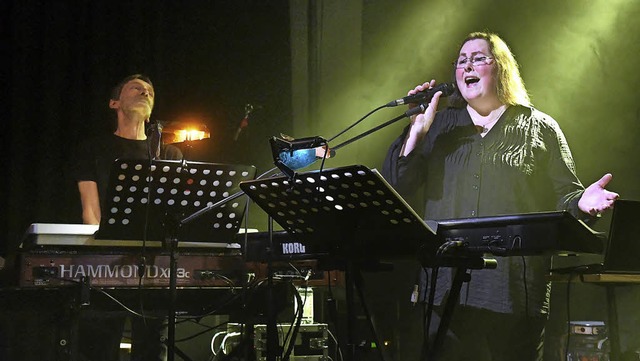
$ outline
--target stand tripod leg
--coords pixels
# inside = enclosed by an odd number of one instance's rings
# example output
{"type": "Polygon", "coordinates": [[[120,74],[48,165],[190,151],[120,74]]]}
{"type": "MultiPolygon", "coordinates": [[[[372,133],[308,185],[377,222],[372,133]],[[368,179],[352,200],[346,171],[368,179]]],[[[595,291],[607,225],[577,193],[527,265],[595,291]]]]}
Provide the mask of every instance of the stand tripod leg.
{"type": "Polygon", "coordinates": [[[175,253],[175,245],[178,241],[172,240],[169,245],[170,251],[170,274],[169,287],[170,297],[168,311],[168,327],[167,350],[167,361],[175,361],[175,345],[176,309],[175,305],[177,298],[177,261],[175,253]]]}
{"type": "Polygon", "coordinates": [[[363,289],[363,280],[362,275],[359,271],[355,276],[355,291],[357,291],[361,304],[363,310],[368,323],[369,329],[376,347],[380,361],[384,361],[384,350],[383,352],[384,345],[381,343],[377,333],[376,327],[374,326],[372,317],[366,302],[363,289]]]}
{"type": "Polygon", "coordinates": [[[276,361],[279,347],[277,323],[277,317],[274,303],[275,301],[273,289],[273,280],[271,267],[268,265],[268,275],[269,273],[267,296],[267,326],[267,361],[276,361]]]}
{"type": "Polygon", "coordinates": [[[355,352],[356,348],[355,341],[355,331],[356,321],[354,299],[354,291],[355,283],[353,277],[353,266],[351,262],[347,262],[345,269],[345,279],[346,289],[345,289],[347,320],[347,349],[345,361],[355,361],[355,352]]]}
{"type": "Polygon", "coordinates": [[[359,298],[366,317],[371,334],[376,345],[376,349],[379,353],[379,359],[384,361],[383,347],[379,340],[369,311],[366,304],[362,287],[362,276],[359,268],[355,266],[352,262],[347,262],[345,270],[347,319],[347,354],[345,358],[346,361],[355,361],[357,346],[355,341],[356,333],[356,324],[355,301],[356,291],[359,298]]]}
{"type": "Polygon", "coordinates": [[[455,306],[456,306],[459,300],[460,293],[463,283],[469,281],[470,275],[467,268],[461,267],[457,267],[454,278],[447,301],[444,308],[434,341],[429,353],[426,361],[437,361],[439,356],[440,349],[444,341],[448,330],[455,306]]]}
{"type": "Polygon", "coordinates": [[[273,219],[269,216],[268,221],[269,243],[269,247],[267,251],[267,277],[268,275],[267,290],[267,361],[275,361],[277,360],[279,345],[277,325],[277,318],[273,285],[272,253],[273,249],[273,219]]]}

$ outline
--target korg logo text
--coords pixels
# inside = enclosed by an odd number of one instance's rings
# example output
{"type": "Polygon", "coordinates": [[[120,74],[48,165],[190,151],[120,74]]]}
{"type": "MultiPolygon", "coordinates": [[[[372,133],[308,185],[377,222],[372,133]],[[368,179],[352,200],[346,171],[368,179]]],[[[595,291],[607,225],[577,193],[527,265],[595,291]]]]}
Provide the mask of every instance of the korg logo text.
{"type": "Polygon", "coordinates": [[[306,250],[304,245],[300,243],[294,242],[290,243],[283,243],[281,244],[282,248],[282,254],[304,254],[306,250]]]}

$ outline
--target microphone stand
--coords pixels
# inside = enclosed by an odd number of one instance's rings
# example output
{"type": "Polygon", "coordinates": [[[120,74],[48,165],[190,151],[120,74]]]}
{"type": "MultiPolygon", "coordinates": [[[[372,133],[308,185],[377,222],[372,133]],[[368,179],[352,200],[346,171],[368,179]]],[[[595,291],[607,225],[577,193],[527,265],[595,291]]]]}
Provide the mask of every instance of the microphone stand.
{"type": "Polygon", "coordinates": [[[351,138],[330,149],[336,150],[341,148],[358,140],[367,136],[368,135],[388,126],[402,119],[416,115],[425,111],[428,105],[424,103],[410,109],[404,113],[390,120],[371,129],[351,138]]]}
{"type": "MultiPolygon", "coordinates": [[[[267,263],[268,287],[267,343],[267,361],[275,361],[277,357],[276,351],[278,347],[277,328],[277,322],[274,308],[272,304],[273,300],[272,288],[273,282],[271,266],[271,253],[273,245],[272,237],[273,231],[273,225],[271,217],[269,217],[269,246],[267,263]]],[[[176,282],[177,263],[174,254],[177,247],[177,239],[174,235],[171,239],[170,252],[171,250],[170,267],[170,282],[171,302],[169,316],[168,344],[169,344],[168,361],[174,361],[175,316],[175,311],[174,304],[177,297],[176,282]]],[[[378,126],[348,140],[333,148],[338,149],[392,124],[402,119],[426,111],[427,104],[421,104],[378,126]]],[[[175,230],[207,212],[224,204],[245,194],[242,190],[237,192],[178,221],[174,223],[175,230]]],[[[276,162],[276,166],[290,179],[295,179],[296,173],[292,171],[285,165],[280,162],[276,162]]]]}
{"type": "Polygon", "coordinates": [[[277,323],[277,316],[274,297],[272,260],[273,248],[273,220],[270,215],[268,218],[268,235],[269,245],[266,253],[267,257],[267,322],[266,326],[267,334],[267,348],[266,361],[276,361],[278,358],[279,345],[277,323]]]}
{"type": "MultiPolygon", "coordinates": [[[[168,361],[175,361],[175,352],[178,351],[175,347],[175,334],[176,322],[175,318],[176,310],[175,306],[177,299],[177,259],[175,254],[178,247],[178,229],[203,215],[208,212],[244,195],[246,193],[241,190],[222,199],[217,202],[207,206],[181,219],[176,219],[169,216],[166,221],[170,236],[167,240],[169,244],[167,246],[170,253],[170,275],[169,284],[170,300],[168,310],[168,337],[167,342],[168,356],[168,361]]],[[[256,178],[259,179],[268,174],[275,169],[271,169],[256,178]]],[[[270,234],[273,233],[270,226],[270,234]]],[[[269,277],[272,277],[270,270],[269,277]]]]}
{"type": "Polygon", "coordinates": [[[170,235],[167,240],[167,247],[169,251],[170,261],[169,285],[170,299],[167,314],[168,312],[167,351],[167,361],[174,361],[176,349],[175,344],[176,318],[177,284],[177,261],[176,252],[178,248],[178,229],[211,210],[216,208],[245,194],[243,191],[239,191],[215,203],[203,208],[188,216],[180,220],[169,217],[165,220],[170,235]]]}
{"type": "MultiPolygon", "coordinates": [[[[333,150],[337,150],[358,140],[363,138],[400,120],[424,112],[427,108],[429,104],[423,103],[408,110],[404,113],[396,117],[373,128],[351,138],[341,143],[334,147],[329,148],[333,150]]],[[[349,333],[348,337],[349,355],[351,359],[355,358],[355,346],[352,338],[353,336],[351,331],[355,329],[355,322],[353,317],[349,317],[348,324],[349,333]]],[[[347,298],[352,300],[353,296],[348,295],[354,291],[348,285],[347,292],[347,298]]],[[[344,131],[333,137],[332,140],[336,138],[360,122],[358,121],[344,131]]],[[[374,112],[384,107],[391,106],[390,103],[384,106],[379,107],[365,116],[363,119],[374,112]]],[[[347,284],[351,284],[352,280],[350,280],[350,270],[347,270],[347,284]]],[[[353,306],[350,301],[347,308],[352,308],[353,306]]],[[[430,102],[430,96],[426,101],[426,102],[430,102]]],[[[347,313],[352,314],[352,310],[347,313]]],[[[376,336],[374,331],[374,337],[376,336]]]]}
{"type": "MultiPolygon", "coordinates": [[[[175,343],[176,313],[177,289],[177,261],[176,252],[178,248],[178,234],[181,227],[198,218],[208,212],[244,195],[245,193],[241,190],[222,199],[217,202],[207,206],[181,219],[174,217],[168,216],[165,221],[165,226],[168,236],[165,242],[170,254],[170,262],[169,285],[170,299],[168,309],[168,338],[166,343],[168,351],[168,361],[174,361],[176,352],[175,343]]],[[[186,160],[183,160],[183,166],[186,166],[186,160]]]]}

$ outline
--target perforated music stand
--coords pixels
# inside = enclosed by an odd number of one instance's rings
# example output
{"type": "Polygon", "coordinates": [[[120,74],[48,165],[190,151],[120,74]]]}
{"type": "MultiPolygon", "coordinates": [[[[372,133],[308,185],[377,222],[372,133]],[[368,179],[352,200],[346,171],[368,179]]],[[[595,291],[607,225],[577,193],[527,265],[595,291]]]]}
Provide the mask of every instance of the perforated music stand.
{"type": "MultiPolygon", "coordinates": [[[[223,200],[238,190],[237,186],[241,181],[254,179],[256,171],[254,166],[163,160],[119,159],[112,166],[106,198],[106,214],[102,214],[100,226],[95,239],[164,241],[167,235],[166,223],[169,217],[176,221],[223,200]]],[[[196,242],[219,243],[223,246],[232,241],[240,226],[245,209],[246,197],[241,197],[233,200],[178,228],[175,237],[182,242],[196,242]]]]}
{"type": "Polygon", "coordinates": [[[354,165],[345,167],[299,174],[293,179],[283,177],[240,182],[240,188],[281,226],[299,241],[317,250],[326,249],[326,253],[337,256],[347,256],[352,259],[416,257],[421,252],[434,253],[439,245],[435,243],[435,233],[398,194],[384,179],[378,172],[361,165],[354,165]]]}
{"type": "Polygon", "coordinates": [[[168,317],[168,360],[175,360],[175,318],[176,314],[175,303],[177,298],[176,281],[177,265],[176,250],[180,241],[218,243],[223,247],[230,242],[238,231],[245,208],[246,198],[237,196],[237,187],[240,181],[255,178],[256,169],[252,166],[164,160],[118,159],[112,166],[107,194],[107,211],[101,216],[101,223],[95,238],[103,239],[162,241],[170,256],[170,280],[169,284],[170,300],[167,313],[168,317]]]}
{"type": "Polygon", "coordinates": [[[355,328],[355,315],[352,309],[357,276],[361,262],[393,258],[410,258],[418,260],[419,254],[426,252],[432,255],[437,248],[434,232],[376,171],[360,165],[297,174],[294,178],[284,177],[241,182],[240,188],[270,216],[298,241],[316,250],[327,249],[325,253],[343,263],[345,271],[348,324],[348,335],[349,353],[352,359],[355,348],[352,332],[355,328]]]}

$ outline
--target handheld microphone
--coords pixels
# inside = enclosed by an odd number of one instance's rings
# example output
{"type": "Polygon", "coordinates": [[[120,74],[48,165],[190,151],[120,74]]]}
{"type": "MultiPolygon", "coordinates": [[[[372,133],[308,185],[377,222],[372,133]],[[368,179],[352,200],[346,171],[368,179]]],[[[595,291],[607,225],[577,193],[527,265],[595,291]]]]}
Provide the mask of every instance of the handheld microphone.
{"type": "Polygon", "coordinates": [[[405,104],[412,103],[417,103],[417,104],[429,102],[435,93],[442,90],[442,96],[448,96],[454,93],[456,87],[455,83],[442,83],[432,88],[416,93],[416,94],[407,96],[390,102],[386,104],[386,107],[392,107],[405,104]]]}

